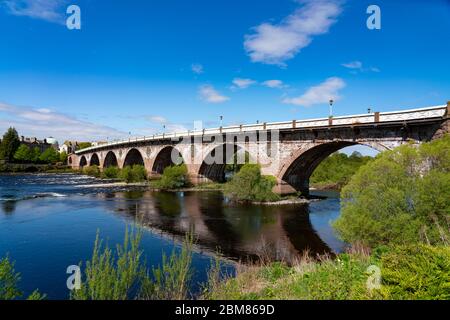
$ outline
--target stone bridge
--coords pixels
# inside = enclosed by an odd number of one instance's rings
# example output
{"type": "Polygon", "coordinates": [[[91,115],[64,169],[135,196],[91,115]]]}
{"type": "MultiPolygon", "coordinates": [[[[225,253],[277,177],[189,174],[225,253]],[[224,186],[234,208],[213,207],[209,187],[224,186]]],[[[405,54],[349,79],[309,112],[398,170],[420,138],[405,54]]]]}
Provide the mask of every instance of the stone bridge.
{"type": "Polygon", "coordinates": [[[445,105],[424,108],[390,112],[377,112],[357,115],[305,120],[295,120],[283,122],[242,125],[176,133],[164,134],[113,142],[80,150],[68,157],[68,163],[72,168],[77,169],[87,166],[96,165],[101,169],[112,166],[122,167],[138,164],[144,165],[150,176],[160,175],[166,167],[181,162],[186,163],[191,181],[196,184],[211,181],[223,182],[225,178],[225,165],[231,163],[236,156],[243,161],[244,151],[248,154],[251,162],[261,164],[262,174],[276,176],[278,183],[274,190],[279,193],[290,193],[299,191],[307,195],[309,188],[309,178],[315,169],[326,157],[342,148],[354,145],[365,145],[380,151],[389,150],[407,142],[419,143],[440,137],[450,132],[450,102],[445,105]]]}

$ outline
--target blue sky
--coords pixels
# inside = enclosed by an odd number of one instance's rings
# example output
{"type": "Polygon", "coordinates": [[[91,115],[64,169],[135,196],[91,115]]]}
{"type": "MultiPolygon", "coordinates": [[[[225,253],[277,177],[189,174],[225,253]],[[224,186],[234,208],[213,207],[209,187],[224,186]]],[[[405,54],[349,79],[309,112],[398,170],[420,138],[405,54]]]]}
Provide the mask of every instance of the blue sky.
{"type": "Polygon", "coordinates": [[[332,95],[335,100],[335,115],[363,113],[371,106],[372,110],[385,111],[445,104],[450,98],[450,2],[445,0],[423,1],[406,1],[322,0],[318,1],[268,0],[190,0],[113,1],[65,0],[0,0],[0,131],[13,124],[23,135],[43,137],[50,135],[60,139],[92,140],[150,134],[161,132],[166,124],[166,131],[191,129],[195,120],[202,120],[207,127],[219,125],[219,115],[224,116],[223,125],[230,124],[323,117],[328,115],[327,99],[332,95]],[[81,30],[69,30],[65,25],[67,6],[77,4],[81,10],[81,30]],[[375,3],[381,8],[381,30],[370,30],[366,27],[367,7],[375,3]]]}

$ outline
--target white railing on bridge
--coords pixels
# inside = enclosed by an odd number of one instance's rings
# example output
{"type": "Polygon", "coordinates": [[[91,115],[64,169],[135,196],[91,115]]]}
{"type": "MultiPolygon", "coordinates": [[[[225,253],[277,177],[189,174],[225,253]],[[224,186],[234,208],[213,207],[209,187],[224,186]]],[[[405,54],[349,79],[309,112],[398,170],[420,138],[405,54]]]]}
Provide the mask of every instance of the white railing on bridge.
{"type": "Polygon", "coordinates": [[[224,133],[231,133],[250,132],[266,130],[277,130],[302,129],[322,127],[353,125],[358,124],[377,123],[403,121],[409,121],[438,118],[441,118],[445,116],[447,109],[446,105],[425,108],[388,112],[377,112],[365,114],[313,119],[285,121],[281,122],[263,123],[241,125],[206,129],[194,131],[168,133],[153,135],[149,137],[133,138],[118,141],[110,142],[76,151],[75,153],[82,153],[100,148],[111,146],[123,145],[132,142],[140,142],[165,139],[170,139],[191,136],[213,135],[224,133]]]}

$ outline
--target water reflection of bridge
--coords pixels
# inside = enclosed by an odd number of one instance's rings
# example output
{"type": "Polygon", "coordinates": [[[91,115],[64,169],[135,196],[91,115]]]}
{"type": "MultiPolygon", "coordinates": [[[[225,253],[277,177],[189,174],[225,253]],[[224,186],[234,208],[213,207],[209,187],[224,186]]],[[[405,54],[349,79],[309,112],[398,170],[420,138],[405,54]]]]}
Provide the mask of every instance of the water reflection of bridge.
{"type": "Polygon", "coordinates": [[[181,239],[189,230],[194,230],[198,245],[202,248],[211,251],[220,251],[224,256],[237,260],[255,259],[261,254],[273,260],[284,260],[290,262],[306,250],[313,254],[331,253],[330,249],[314,230],[311,224],[307,205],[273,206],[249,206],[227,204],[220,192],[188,192],[166,193],[146,191],[133,191],[106,195],[115,201],[105,201],[110,210],[138,219],[143,225],[181,239]]]}

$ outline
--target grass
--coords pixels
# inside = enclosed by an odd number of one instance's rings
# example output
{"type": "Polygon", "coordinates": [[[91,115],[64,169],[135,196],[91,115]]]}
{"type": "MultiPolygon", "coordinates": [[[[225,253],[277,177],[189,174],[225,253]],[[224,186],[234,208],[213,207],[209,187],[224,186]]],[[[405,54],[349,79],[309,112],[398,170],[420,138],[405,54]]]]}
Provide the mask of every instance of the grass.
{"type": "Polygon", "coordinates": [[[242,266],[238,269],[236,277],[213,283],[212,288],[203,295],[203,299],[252,300],[280,299],[311,300],[362,300],[375,299],[398,300],[433,299],[448,300],[450,296],[450,247],[435,247],[427,245],[384,248],[371,254],[364,250],[359,249],[338,255],[334,260],[327,256],[313,259],[306,254],[295,265],[289,266],[282,262],[265,263],[249,266],[242,266]],[[379,267],[381,271],[381,287],[377,289],[369,289],[367,283],[371,275],[369,266],[379,267]]]}

